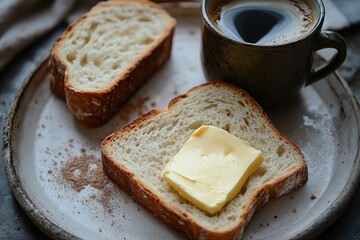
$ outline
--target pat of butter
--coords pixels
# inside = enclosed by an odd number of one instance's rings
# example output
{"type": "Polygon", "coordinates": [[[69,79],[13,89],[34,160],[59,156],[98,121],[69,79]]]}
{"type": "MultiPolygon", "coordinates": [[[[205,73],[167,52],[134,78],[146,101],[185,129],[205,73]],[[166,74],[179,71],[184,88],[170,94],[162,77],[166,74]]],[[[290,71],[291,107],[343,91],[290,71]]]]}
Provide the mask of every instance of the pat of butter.
{"type": "Polygon", "coordinates": [[[211,214],[218,213],[226,203],[234,198],[241,189],[248,177],[254,173],[263,162],[264,158],[260,150],[255,149],[247,142],[233,135],[222,129],[213,126],[203,125],[195,131],[181,149],[167,164],[163,170],[161,175],[180,195],[199,208],[211,214]]]}

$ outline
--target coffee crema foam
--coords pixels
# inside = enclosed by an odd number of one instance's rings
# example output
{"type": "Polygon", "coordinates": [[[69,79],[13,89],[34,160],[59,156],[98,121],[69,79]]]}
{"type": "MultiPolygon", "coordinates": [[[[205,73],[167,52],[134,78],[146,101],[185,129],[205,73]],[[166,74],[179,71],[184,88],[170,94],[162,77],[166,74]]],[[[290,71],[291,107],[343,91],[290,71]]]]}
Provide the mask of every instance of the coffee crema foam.
{"type": "Polygon", "coordinates": [[[279,45],[288,43],[299,38],[310,31],[315,26],[314,13],[309,3],[305,1],[291,0],[255,0],[251,1],[247,0],[237,0],[233,1],[225,1],[215,8],[209,18],[216,27],[225,34],[238,41],[259,45],[279,45]]]}

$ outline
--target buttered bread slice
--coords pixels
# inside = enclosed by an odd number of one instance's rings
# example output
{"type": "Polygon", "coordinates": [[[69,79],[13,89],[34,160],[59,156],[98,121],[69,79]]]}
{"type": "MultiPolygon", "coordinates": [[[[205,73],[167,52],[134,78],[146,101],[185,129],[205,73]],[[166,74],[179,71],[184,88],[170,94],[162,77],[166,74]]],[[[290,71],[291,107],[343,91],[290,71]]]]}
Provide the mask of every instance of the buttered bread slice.
{"type": "Polygon", "coordinates": [[[60,38],[55,43],[51,51],[49,64],[52,77],[51,88],[54,93],[65,100],[68,106],[77,119],[89,126],[98,126],[110,119],[131,96],[135,93],[154,72],[159,69],[170,56],[173,32],[176,22],[167,12],[158,5],[152,2],[144,0],[119,0],[99,3],[88,12],[67,28],[60,38]]]}
{"type": "MultiPolygon", "coordinates": [[[[214,82],[198,86],[171,101],[167,110],[153,110],[119,131],[112,134],[103,141],[101,147],[104,170],[107,176],[132,196],[132,198],[174,229],[193,239],[233,239],[237,236],[241,237],[254,212],[266,204],[270,198],[275,198],[292,191],[306,183],[308,176],[307,166],[303,155],[298,147],[276,129],[270,120],[255,101],[245,92],[231,85],[220,82],[214,82]],[[199,127],[206,125],[220,128],[241,139],[260,151],[264,158],[260,166],[247,180],[241,189],[220,211],[213,214],[203,210],[181,196],[182,190],[177,191],[161,176],[168,171],[167,163],[179,153],[181,158],[196,156],[200,154],[192,154],[194,144],[185,148],[191,150],[184,153],[179,152],[191,136],[199,135],[196,131],[199,127]]],[[[192,180],[191,166],[181,165],[180,168],[172,168],[187,179],[192,180]],[[183,168],[186,173],[182,175],[183,168]]],[[[199,142],[206,147],[205,151],[214,151],[217,144],[209,146],[208,139],[204,139],[205,143],[199,142]]],[[[235,147],[230,143],[228,147],[220,149],[227,157],[235,147]]],[[[191,162],[188,158],[183,164],[191,162]]]]}

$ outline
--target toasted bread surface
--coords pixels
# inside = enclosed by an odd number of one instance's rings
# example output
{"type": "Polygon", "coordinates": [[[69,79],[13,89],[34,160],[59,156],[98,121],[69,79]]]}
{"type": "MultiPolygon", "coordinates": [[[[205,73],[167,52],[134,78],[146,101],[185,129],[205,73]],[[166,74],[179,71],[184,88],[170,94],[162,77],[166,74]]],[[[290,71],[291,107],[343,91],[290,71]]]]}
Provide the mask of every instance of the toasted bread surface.
{"type": "Polygon", "coordinates": [[[125,127],[121,130],[110,135],[103,141],[101,147],[104,170],[107,176],[132,196],[132,198],[174,229],[193,239],[233,239],[237,236],[241,237],[254,212],[263,207],[271,198],[275,198],[292,191],[306,183],[308,176],[307,166],[303,155],[300,150],[294,143],[279,132],[259,106],[246,92],[234,86],[220,82],[212,82],[195,87],[188,92],[172,100],[169,104],[168,109],[151,111],[125,127]],[[161,171],[168,161],[178,152],[189,137],[197,128],[204,124],[216,126],[224,129],[234,135],[247,141],[254,147],[262,151],[265,157],[263,164],[250,178],[239,194],[232,200],[216,215],[210,215],[190,203],[179,195],[166,181],[161,178],[161,171]]]}
{"type": "Polygon", "coordinates": [[[166,61],[170,57],[173,33],[177,22],[162,8],[153,2],[145,0],[119,0],[113,1],[101,2],[94,6],[91,10],[69,26],[56,42],[51,50],[49,62],[50,72],[52,76],[51,89],[57,96],[65,100],[68,106],[78,120],[89,126],[95,127],[104,123],[112,117],[121,107],[166,61]]]}

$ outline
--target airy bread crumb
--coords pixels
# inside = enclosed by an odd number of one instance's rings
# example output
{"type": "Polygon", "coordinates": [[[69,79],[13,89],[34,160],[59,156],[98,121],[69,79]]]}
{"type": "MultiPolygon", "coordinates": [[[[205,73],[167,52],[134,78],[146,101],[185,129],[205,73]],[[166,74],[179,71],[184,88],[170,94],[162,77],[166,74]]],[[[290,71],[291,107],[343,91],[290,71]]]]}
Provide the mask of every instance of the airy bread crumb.
{"type": "Polygon", "coordinates": [[[77,119],[89,126],[98,126],[109,120],[132,95],[136,92],[153,73],[161,67],[170,56],[173,32],[176,22],[165,10],[155,3],[145,0],[121,0],[117,1],[100,2],[88,12],[67,28],[62,35],[53,46],[50,56],[49,64],[52,77],[51,86],[52,90],[56,95],[65,100],[77,119]]]}
{"type": "Polygon", "coordinates": [[[262,207],[272,197],[278,197],[296,189],[307,181],[307,168],[303,155],[298,147],[277,130],[262,110],[247,93],[229,84],[214,82],[197,87],[171,101],[168,110],[154,110],[119,131],[107,137],[102,144],[103,164],[105,173],[116,183],[130,194],[138,202],[147,208],[155,215],[177,230],[194,239],[233,239],[238,233],[240,237],[255,211],[262,207]],[[161,171],[166,164],[180,149],[193,132],[203,124],[219,127],[248,142],[254,147],[262,151],[265,159],[261,167],[250,178],[239,194],[223,208],[219,214],[210,215],[190,203],[173,190],[169,184],[161,178],[161,171]]]}

